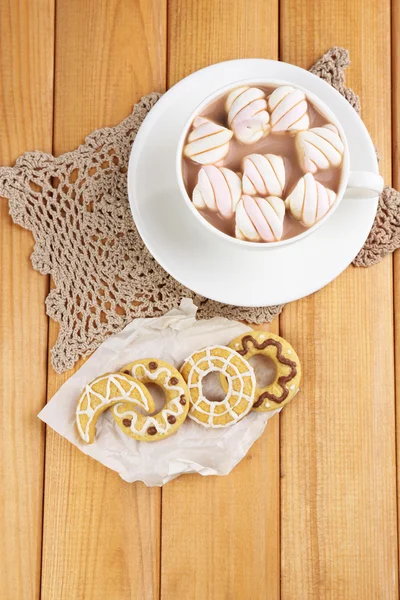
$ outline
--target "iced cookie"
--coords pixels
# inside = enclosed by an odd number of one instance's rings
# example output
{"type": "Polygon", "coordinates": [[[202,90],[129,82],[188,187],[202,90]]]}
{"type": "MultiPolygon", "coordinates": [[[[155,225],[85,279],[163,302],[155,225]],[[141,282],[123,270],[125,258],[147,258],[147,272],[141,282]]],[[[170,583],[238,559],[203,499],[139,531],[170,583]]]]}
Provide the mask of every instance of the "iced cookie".
{"type": "Polygon", "coordinates": [[[113,409],[113,415],[116,422],[122,431],[135,439],[150,442],[164,439],[175,433],[185,420],[189,409],[189,398],[186,384],[180,373],[171,365],[159,359],[142,359],[126,365],[122,370],[125,374],[131,375],[143,384],[152,383],[159,385],[164,391],[166,400],[164,408],[154,415],[147,416],[137,412],[130,403],[116,404],[113,409]]]}
{"type": "Polygon", "coordinates": [[[192,202],[198,210],[202,210],[207,209],[217,213],[224,219],[228,219],[232,218],[241,195],[242,187],[240,177],[233,171],[226,168],[219,168],[213,165],[208,165],[200,169],[198,176],[198,182],[193,191],[192,202]]]}
{"type": "Polygon", "coordinates": [[[277,197],[271,196],[264,198],[243,195],[237,207],[235,218],[235,234],[236,238],[255,242],[275,242],[281,240],[283,233],[283,224],[285,213],[285,205],[282,199],[277,197]]]}
{"type": "Polygon", "coordinates": [[[342,163],[344,152],[344,145],[337,129],[333,124],[327,124],[321,127],[316,127],[305,131],[299,132],[296,136],[296,147],[298,152],[300,164],[303,172],[309,172],[313,173],[333,167],[339,167],[342,163]]]}
{"type": "Polygon", "coordinates": [[[183,154],[195,162],[203,165],[208,164],[214,164],[222,160],[228,154],[229,148],[229,142],[233,135],[232,131],[204,117],[196,117],[193,122],[193,128],[188,137],[188,142],[184,148],[183,154]]]}
{"type": "MultiPolygon", "coordinates": [[[[263,388],[256,387],[253,409],[261,412],[270,411],[284,406],[293,398],[298,391],[301,377],[301,366],[298,356],[290,344],[282,338],[269,332],[255,331],[243,334],[234,340],[228,345],[240,355],[247,360],[259,353],[273,359],[276,369],[275,381],[263,388]]],[[[226,382],[221,378],[222,386],[226,389],[226,382]]]]}
{"type": "Polygon", "coordinates": [[[255,87],[244,86],[234,89],[228,96],[226,102],[226,110],[228,114],[228,125],[233,131],[237,140],[245,144],[253,143],[259,140],[263,137],[268,134],[270,127],[269,123],[270,117],[267,108],[267,104],[264,91],[255,87]]]}
{"type": "Polygon", "coordinates": [[[190,398],[190,406],[189,417],[203,426],[218,428],[234,425],[250,411],[253,405],[256,381],[254,371],[247,361],[235,351],[225,346],[211,346],[195,352],[184,361],[181,372],[188,386],[190,398]],[[204,396],[202,384],[203,378],[211,372],[220,372],[227,384],[227,392],[225,397],[221,402],[211,401],[204,396]]]}
{"type": "Polygon", "coordinates": [[[309,128],[308,104],[305,95],[301,90],[285,85],[275,89],[268,98],[268,106],[271,117],[271,133],[286,132],[294,132],[305,130],[309,128]]]}
{"type": "Polygon", "coordinates": [[[288,196],[285,201],[285,205],[288,211],[294,219],[300,221],[302,225],[308,228],[314,225],[325,216],[336,200],[336,193],[319,182],[314,177],[311,173],[307,173],[298,181],[294,189],[288,196]]]}
{"type": "Polygon", "coordinates": [[[243,180],[242,178],[243,193],[248,195],[269,196],[273,196],[282,197],[285,184],[285,170],[283,158],[280,156],[269,154],[264,155],[260,154],[252,154],[245,157],[243,161],[243,180]]]}
{"type": "Polygon", "coordinates": [[[87,385],[83,391],[79,399],[76,411],[76,425],[80,436],[86,443],[93,443],[95,436],[96,424],[99,417],[104,411],[122,401],[132,407],[137,406],[148,412],[154,411],[154,402],[147,388],[129,374],[117,373],[108,373],[97,378],[87,385]]]}

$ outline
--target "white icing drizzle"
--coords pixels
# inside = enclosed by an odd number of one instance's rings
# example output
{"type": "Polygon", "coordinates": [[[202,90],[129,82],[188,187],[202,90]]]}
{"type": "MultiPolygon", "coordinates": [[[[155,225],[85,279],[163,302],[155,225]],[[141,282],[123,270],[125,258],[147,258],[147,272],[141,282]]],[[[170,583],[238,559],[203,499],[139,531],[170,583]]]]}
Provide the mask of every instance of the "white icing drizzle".
{"type": "Polygon", "coordinates": [[[158,433],[165,434],[171,429],[174,424],[170,424],[167,419],[170,415],[177,417],[185,412],[185,406],[179,402],[181,396],[186,395],[186,391],[179,384],[173,385],[169,384],[169,378],[177,376],[166,367],[161,366],[155,371],[150,371],[146,365],[142,363],[138,363],[132,366],[132,377],[136,378],[140,381],[143,376],[138,376],[137,371],[142,368],[146,378],[155,381],[161,374],[165,373],[168,377],[162,386],[168,391],[176,391],[175,397],[166,401],[166,404],[160,412],[153,416],[147,416],[141,428],[137,427],[138,415],[134,410],[121,411],[121,404],[116,404],[113,409],[114,414],[121,418],[127,418],[131,419],[131,423],[130,428],[133,433],[140,435],[145,435],[148,428],[154,426],[158,433]],[[164,421],[160,423],[157,419],[157,416],[164,421]]]}
{"type": "Polygon", "coordinates": [[[253,405],[256,382],[254,371],[246,361],[233,349],[217,346],[213,346],[205,349],[205,355],[198,358],[198,362],[202,363],[206,360],[209,367],[205,370],[199,368],[193,357],[196,354],[202,354],[203,351],[195,351],[185,362],[191,365],[187,382],[189,390],[194,389],[198,389],[198,398],[195,403],[191,401],[189,413],[190,418],[203,426],[224,427],[232,425],[239,421],[246,414],[250,411],[253,405]],[[225,376],[228,382],[228,390],[224,399],[220,403],[212,402],[203,395],[202,379],[212,372],[220,372],[225,376]],[[219,417],[228,414],[232,417],[232,421],[226,424],[213,424],[214,416],[219,417]],[[244,399],[248,402],[248,409],[241,414],[237,414],[233,409],[244,399]],[[245,393],[245,376],[250,377],[252,385],[251,394],[249,395],[245,393]],[[235,364],[231,362],[234,357],[238,358],[241,362],[246,371],[241,372],[235,364]],[[196,410],[197,411],[208,416],[207,423],[198,419],[195,415],[196,410]],[[234,379],[239,379],[241,383],[240,390],[238,391],[233,390],[232,383],[234,379]],[[238,396],[233,407],[230,406],[229,399],[233,393],[238,396]],[[229,355],[227,358],[214,353],[221,350],[225,351],[229,349],[229,355]],[[214,415],[215,406],[223,406],[225,410],[214,415]],[[236,374],[232,376],[227,373],[228,365],[235,370],[236,374]],[[199,377],[198,381],[193,383],[192,379],[195,372],[199,377]],[[223,362],[225,366],[221,367],[215,365],[214,361],[223,362]],[[204,410],[199,404],[203,402],[206,404],[209,410],[204,410]]]}
{"type": "Polygon", "coordinates": [[[103,375],[85,386],[85,389],[80,397],[76,411],[76,421],[79,433],[85,442],[89,442],[89,428],[95,416],[99,410],[104,408],[105,405],[109,405],[118,401],[129,402],[141,406],[144,410],[149,411],[149,405],[147,397],[137,382],[131,381],[122,374],[117,373],[111,374],[103,375]],[[93,390],[93,386],[105,380],[107,380],[105,396],[93,390]],[[80,416],[85,414],[88,419],[84,430],[82,427],[80,416]],[[91,399],[93,396],[101,402],[93,409],[91,405],[91,399]],[[134,399],[131,395],[135,389],[139,392],[141,401],[134,399]],[[119,381],[123,381],[129,384],[129,389],[125,390],[119,381]],[[81,406],[87,399],[87,408],[82,410],[81,406]],[[118,388],[111,393],[111,384],[118,388]]]}

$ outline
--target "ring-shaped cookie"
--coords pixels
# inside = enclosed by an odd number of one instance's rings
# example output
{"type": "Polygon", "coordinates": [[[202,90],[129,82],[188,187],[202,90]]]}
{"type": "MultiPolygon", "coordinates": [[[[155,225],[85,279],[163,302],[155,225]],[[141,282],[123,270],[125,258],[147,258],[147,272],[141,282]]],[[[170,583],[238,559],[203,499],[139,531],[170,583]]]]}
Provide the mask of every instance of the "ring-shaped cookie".
{"type": "Polygon", "coordinates": [[[95,436],[96,424],[100,416],[104,411],[122,401],[131,406],[139,406],[147,412],[152,412],[155,408],[154,401],[151,395],[145,386],[131,376],[118,372],[104,374],[86,385],[78,401],[76,412],[76,425],[80,436],[86,443],[93,443],[95,436]]]}
{"type": "Polygon", "coordinates": [[[189,418],[206,427],[224,427],[234,425],[250,411],[253,405],[256,383],[254,371],[247,361],[240,356],[236,351],[224,346],[213,346],[195,352],[187,358],[180,371],[188,385],[190,400],[189,418]],[[222,377],[227,381],[226,397],[220,402],[211,401],[204,396],[202,382],[203,378],[211,372],[220,372],[222,377]]]}
{"type": "Polygon", "coordinates": [[[146,441],[155,441],[169,437],[182,425],[187,416],[189,408],[188,391],[185,381],[177,369],[166,362],[159,359],[142,359],[129,364],[122,369],[124,373],[129,374],[142,383],[153,383],[159,385],[164,391],[166,400],[165,405],[159,412],[153,415],[144,415],[138,412],[128,403],[116,404],[113,409],[113,415],[116,422],[123,432],[137,440],[146,441]]]}
{"type": "MultiPolygon", "coordinates": [[[[253,409],[260,412],[271,411],[284,406],[295,396],[299,388],[301,377],[301,365],[298,357],[292,346],[284,339],[272,333],[263,331],[252,331],[236,338],[228,345],[247,360],[256,355],[263,355],[269,357],[273,362],[276,368],[276,374],[274,380],[268,385],[262,388],[256,386],[253,409]]],[[[221,377],[221,384],[226,390],[226,383],[221,377]]]]}

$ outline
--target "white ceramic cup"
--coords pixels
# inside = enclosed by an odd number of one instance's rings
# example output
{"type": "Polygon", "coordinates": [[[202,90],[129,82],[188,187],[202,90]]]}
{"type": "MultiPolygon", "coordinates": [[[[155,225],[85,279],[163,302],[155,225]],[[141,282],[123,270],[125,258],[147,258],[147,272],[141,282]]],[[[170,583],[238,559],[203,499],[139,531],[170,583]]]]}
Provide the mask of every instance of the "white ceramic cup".
{"type": "MultiPolygon", "coordinates": [[[[186,122],[179,139],[176,158],[176,175],[179,187],[184,200],[193,216],[214,235],[222,236],[225,241],[239,245],[244,245],[260,250],[264,250],[290,244],[303,239],[318,229],[336,211],[346,192],[346,202],[354,198],[373,198],[380,194],[383,188],[383,178],[378,174],[366,171],[350,171],[348,142],[340,122],[328,107],[317,96],[301,86],[292,84],[286,81],[260,78],[256,79],[241,80],[217,90],[205,98],[192,113],[186,122]],[[283,240],[275,242],[256,242],[241,240],[226,234],[208,222],[196,208],[188,194],[184,183],[182,168],[183,148],[190,128],[195,118],[202,113],[207,106],[217,99],[226,95],[237,87],[249,86],[277,87],[287,85],[303,91],[307,98],[326,118],[329,122],[336,126],[344,145],[344,152],[341,177],[335,203],[324,217],[314,225],[299,235],[283,240]]],[[[251,151],[251,144],[249,144],[249,154],[251,151]]]]}

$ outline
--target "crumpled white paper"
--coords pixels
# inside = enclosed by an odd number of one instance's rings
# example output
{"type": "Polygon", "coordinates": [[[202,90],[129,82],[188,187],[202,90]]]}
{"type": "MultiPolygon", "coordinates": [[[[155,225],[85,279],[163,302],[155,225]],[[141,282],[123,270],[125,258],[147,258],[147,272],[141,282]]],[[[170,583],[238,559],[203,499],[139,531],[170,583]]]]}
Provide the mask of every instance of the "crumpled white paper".
{"type": "Polygon", "coordinates": [[[124,434],[115,424],[110,411],[103,412],[97,423],[96,436],[94,444],[86,444],[80,439],[75,428],[75,412],[77,401],[84,386],[102,373],[116,371],[134,360],[153,357],[165,360],[179,368],[186,357],[196,350],[208,345],[219,344],[225,345],[237,336],[249,330],[248,326],[223,318],[214,318],[210,320],[196,320],[196,307],[190,299],[183,299],[179,308],[170,311],[160,318],[135,319],[121,332],[108,338],[79,370],[59,390],[38,416],[43,421],[85,453],[117,472],[127,482],[142,481],[148,486],[160,486],[184,473],[196,472],[202,475],[226,475],[233,469],[263,432],[267,422],[277,411],[262,413],[251,412],[234,426],[218,429],[205,428],[188,418],[175,434],[164,440],[151,443],[139,442],[124,434]]]}

